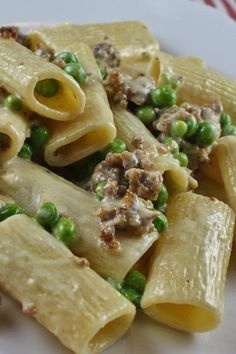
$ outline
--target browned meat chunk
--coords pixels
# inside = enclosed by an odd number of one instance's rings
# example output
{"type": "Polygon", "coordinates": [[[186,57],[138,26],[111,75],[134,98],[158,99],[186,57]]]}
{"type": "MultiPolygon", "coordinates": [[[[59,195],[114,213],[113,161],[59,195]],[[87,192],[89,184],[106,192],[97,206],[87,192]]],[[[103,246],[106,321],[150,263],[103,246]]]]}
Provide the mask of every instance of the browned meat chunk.
{"type": "Polygon", "coordinates": [[[126,230],[131,232],[137,235],[139,235],[154,229],[152,222],[157,216],[158,212],[150,209],[150,203],[140,198],[135,194],[131,192],[127,192],[125,196],[121,199],[117,200],[110,200],[109,203],[104,203],[100,209],[98,215],[101,221],[102,227],[102,238],[104,239],[105,234],[108,241],[114,240],[116,230],[126,230]]]}
{"type": "Polygon", "coordinates": [[[160,186],[162,182],[162,178],[160,174],[155,171],[148,171],[140,169],[134,168],[128,170],[125,174],[125,175],[128,179],[129,183],[129,190],[134,193],[138,195],[140,197],[145,199],[146,200],[156,200],[158,196],[160,190],[160,186]]]}
{"type": "Polygon", "coordinates": [[[117,49],[113,44],[109,42],[108,38],[105,38],[104,41],[98,43],[94,46],[93,51],[95,58],[101,60],[107,67],[114,68],[118,67],[120,64],[120,57],[119,53],[117,49]]]}
{"type": "Polygon", "coordinates": [[[136,78],[132,78],[131,76],[123,74],[117,71],[112,71],[108,76],[107,80],[104,83],[105,88],[109,97],[113,102],[121,105],[122,106],[126,107],[129,101],[131,101],[138,105],[144,104],[150,92],[155,86],[153,79],[145,76],[141,75],[136,78]]]}
{"type": "MultiPolygon", "coordinates": [[[[135,234],[142,234],[151,230],[154,228],[152,222],[157,217],[157,212],[152,210],[153,206],[150,200],[156,200],[162,183],[162,177],[153,162],[150,161],[148,152],[141,149],[137,149],[132,152],[125,151],[121,153],[109,153],[106,157],[106,159],[97,165],[92,176],[91,183],[91,189],[95,190],[97,185],[101,182],[106,182],[103,191],[104,197],[102,201],[102,206],[99,211],[98,215],[100,219],[102,229],[100,237],[103,245],[110,249],[116,249],[120,247],[115,238],[115,234],[117,230],[127,230],[135,234]]],[[[142,137],[137,137],[135,146],[142,147],[143,141],[142,137]]]]}
{"type": "Polygon", "coordinates": [[[13,38],[14,39],[25,47],[30,48],[31,44],[30,38],[28,36],[21,33],[18,27],[14,26],[2,26],[4,27],[0,27],[0,37],[7,39],[13,38]]]}
{"type": "MultiPolygon", "coordinates": [[[[45,44],[40,42],[41,43],[38,43],[36,48],[35,49],[35,54],[46,59],[46,60],[50,60],[53,56],[54,54],[54,50],[53,50],[47,46],[45,44]]],[[[53,63],[57,64],[56,62],[53,63]]]]}

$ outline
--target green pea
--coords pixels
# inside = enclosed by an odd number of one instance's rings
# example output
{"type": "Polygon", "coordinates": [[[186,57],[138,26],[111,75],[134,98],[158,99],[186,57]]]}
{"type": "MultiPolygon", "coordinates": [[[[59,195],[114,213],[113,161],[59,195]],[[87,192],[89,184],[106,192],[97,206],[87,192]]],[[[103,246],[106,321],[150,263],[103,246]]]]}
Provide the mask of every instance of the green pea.
{"type": "Polygon", "coordinates": [[[69,63],[64,67],[64,71],[68,74],[72,76],[79,84],[83,84],[86,80],[87,79],[87,75],[84,68],[82,67],[80,63],[69,63]]]}
{"type": "Polygon", "coordinates": [[[146,277],[140,272],[136,270],[135,270],[128,272],[124,280],[123,286],[128,288],[132,288],[141,293],[143,293],[146,285],[146,277]]]}
{"type": "Polygon", "coordinates": [[[179,160],[181,168],[182,167],[187,167],[189,162],[188,156],[184,153],[183,152],[179,152],[179,153],[173,155],[174,157],[175,158],[179,160]]]}
{"type": "Polygon", "coordinates": [[[161,207],[163,207],[166,203],[168,199],[168,192],[164,184],[162,184],[159,192],[157,200],[153,202],[155,208],[158,209],[161,207]]]}
{"type": "Polygon", "coordinates": [[[73,63],[78,63],[78,60],[76,56],[73,52],[65,51],[60,53],[55,57],[55,59],[59,59],[63,60],[66,64],[73,63]]]}
{"type": "Polygon", "coordinates": [[[31,130],[30,142],[31,142],[33,148],[38,149],[42,148],[49,138],[49,132],[48,128],[44,125],[35,125],[37,126],[33,126],[31,130]]]}
{"type": "Polygon", "coordinates": [[[0,221],[2,221],[6,219],[11,216],[23,213],[20,207],[20,206],[14,203],[12,204],[7,204],[3,207],[0,210],[0,221]]]}
{"type": "Polygon", "coordinates": [[[143,124],[147,125],[153,122],[156,118],[156,114],[155,109],[151,106],[139,106],[141,107],[137,107],[135,111],[135,115],[141,120],[143,124]]]}
{"type": "Polygon", "coordinates": [[[159,233],[163,232],[168,226],[168,222],[166,216],[160,212],[159,213],[159,214],[155,220],[154,219],[153,223],[156,229],[159,233]]]}
{"type": "Polygon", "coordinates": [[[40,224],[45,227],[49,227],[50,228],[54,226],[57,221],[59,217],[59,214],[56,207],[54,203],[50,202],[45,202],[47,203],[42,204],[40,208],[38,210],[36,215],[36,219],[38,222],[40,224]]]}
{"type": "Polygon", "coordinates": [[[222,128],[223,128],[228,125],[231,125],[232,121],[232,119],[230,115],[226,113],[222,113],[220,119],[220,123],[222,128]]]}
{"type": "Polygon", "coordinates": [[[76,227],[74,221],[68,217],[61,216],[54,227],[52,232],[55,237],[59,240],[63,242],[65,245],[69,246],[74,239],[75,241],[76,235],[76,227]]]}
{"type": "Polygon", "coordinates": [[[152,90],[150,94],[150,99],[153,106],[161,108],[168,107],[170,107],[176,104],[177,100],[177,98],[176,91],[169,85],[163,85],[152,90]]]}
{"type": "Polygon", "coordinates": [[[195,133],[198,127],[198,124],[196,118],[193,116],[189,117],[185,120],[185,122],[187,125],[187,130],[185,134],[185,138],[189,138],[193,136],[195,133]]]}
{"type": "Polygon", "coordinates": [[[222,136],[236,135],[236,126],[232,125],[228,124],[230,125],[225,125],[222,130],[221,135],[222,136]]]}
{"type": "Polygon", "coordinates": [[[38,81],[35,87],[35,90],[40,96],[47,97],[47,98],[55,96],[58,92],[59,88],[59,83],[57,80],[53,79],[47,79],[38,81]]]}
{"type": "Polygon", "coordinates": [[[176,120],[178,121],[174,121],[171,126],[171,135],[174,137],[178,137],[176,138],[184,136],[187,131],[187,125],[184,121],[180,120],[176,120]]]}
{"type": "Polygon", "coordinates": [[[216,139],[218,134],[217,133],[217,129],[214,123],[209,121],[204,121],[200,123],[197,129],[195,136],[197,145],[201,147],[206,147],[212,145],[213,143],[216,139]]]}
{"type": "Polygon", "coordinates": [[[18,154],[19,157],[25,159],[31,159],[32,155],[32,149],[30,145],[26,143],[24,143],[19,153],[18,154]]]}
{"type": "Polygon", "coordinates": [[[108,145],[107,150],[109,151],[107,152],[117,153],[121,153],[127,150],[126,144],[120,139],[116,138],[108,145]]]}
{"type": "Polygon", "coordinates": [[[142,295],[134,289],[129,287],[124,287],[126,288],[122,288],[120,292],[124,296],[131,302],[135,305],[137,309],[141,307],[140,306],[142,295]]]}
{"type": "Polygon", "coordinates": [[[174,153],[178,153],[179,151],[179,146],[177,142],[173,139],[169,137],[167,138],[163,141],[164,146],[165,145],[171,145],[172,147],[171,153],[172,151],[173,155],[174,153]]]}
{"type": "Polygon", "coordinates": [[[121,283],[117,282],[114,278],[110,277],[108,277],[107,280],[108,283],[113,286],[116,290],[120,291],[122,290],[122,286],[121,283]]]}
{"type": "Polygon", "coordinates": [[[105,80],[107,78],[108,74],[105,66],[101,60],[97,59],[96,61],[101,74],[103,80],[105,80]]]}
{"type": "Polygon", "coordinates": [[[96,186],[95,191],[97,199],[101,201],[104,197],[103,190],[107,183],[108,182],[102,181],[104,182],[101,182],[96,186]]]}
{"type": "Polygon", "coordinates": [[[6,107],[10,110],[13,111],[17,111],[21,110],[23,104],[21,99],[17,96],[13,95],[8,95],[10,96],[7,96],[4,102],[6,107]]]}

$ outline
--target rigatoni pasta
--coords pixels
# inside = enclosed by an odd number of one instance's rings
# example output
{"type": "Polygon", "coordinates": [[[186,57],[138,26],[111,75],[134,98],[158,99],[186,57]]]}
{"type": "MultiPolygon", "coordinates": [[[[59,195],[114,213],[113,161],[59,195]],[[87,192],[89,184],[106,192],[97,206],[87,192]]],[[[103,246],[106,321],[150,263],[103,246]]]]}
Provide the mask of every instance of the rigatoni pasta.
{"type": "Polygon", "coordinates": [[[104,41],[106,38],[117,47],[122,59],[133,57],[139,57],[143,55],[155,55],[159,47],[158,43],[149,30],[142,22],[136,21],[120,21],[122,22],[104,23],[81,25],[74,25],[69,23],[55,27],[53,32],[57,32],[60,37],[68,36],[68,42],[70,42],[72,35],[80,38],[80,42],[83,42],[93,48],[97,43],[104,41]]]}
{"type": "Polygon", "coordinates": [[[25,314],[34,317],[51,332],[68,348],[79,354],[99,353],[124,333],[132,322],[135,312],[135,307],[88,267],[86,260],[75,257],[65,246],[56,240],[32,219],[24,215],[17,215],[9,218],[0,224],[1,235],[0,244],[1,251],[0,258],[0,286],[6,290],[10,295],[22,304],[22,309],[25,314]]]}
{"type": "Polygon", "coordinates": [[[159,75],[160,69],[159,61],[156,56],[159,48],[159,45],[156,40],[145,25],[143,23],[136,21],[125,21],[123,22],[106,23],[90,25],[80,25],[74,26],[69,24],[66,26],[75,27],[76,31],[80,37],[82,42],[83,41],[93,49],[97,44],[102,42],[106,39],[115,45],[120,54],[121,62],[120,70],[134,76],[139,75],[140,73],[151,76],[155,79],[157,79],[159,75]]]}
{"type": "Polygon", "coordinates": [[[115,137],[116,131],[113,120],[113,118],[104,89],[102,85],[99,71],[95,60],[91,50],[87,45],[79,42],[80,36],[71,36],[71,32],[67,32],[67,28],[65,26],[62,37],[59,29],[49,29],[35,32],[32,37],[34,43],[42,41],[47,45],[53,48],[57,53],[69,50],[75,53],[78,57],[81,63],[85,69],[90,75],[83,87],[86,97],[86,103],[84,113],[80,115],[74,120],[68,124],[58,124],[54,122],[49,123],[51,133],[51,137],[46,146],[45,151],[45,159],[49,165],[56,166],[65,166],[83,158],[95,152],[104,148],[115,137]]]}
{"type": "Polygon", "coordinates": [[[184,57],[176,58],[169,54],[159,51],[158,56],[160,63],[160,72],[168,72],[168,70],[177,75],[180,75],[184,77],[184,83],[179,91],[178,98],[180,102],[191,102],[197,104],[211,103],[218,99],[222,102],[225,110],[231,114],[234,119],[236,119],[236,82],[225,77],[209,69],[206,64],[201,59],[193,57],[184,57]]]}
{"type": "Polygon", "coordinates": [[[84,25],[66,24],[36,29],[27,36],[22,35],[16,27],[0,27],[0,101],[5,107],[0,108],[0,138],[5,138],[8,145],[1,142],[0,171],[0,206],[0,287],[22,304],[23,312],[34,317],[72,351],[79,354],[95,354],[101,352],[127,330],[135,315],[134,307],[143,309],[148,316],[171,327],[188,332],[204,332],[216,328],[222,320],[225,280],[231,250],[236,208],[234,154],[236,143],[236,130],[232,120],[235,115],[234,83],[207,69],[203,61],[194,57],[178,58],[160,51],[159,45],[146,26],[136,20],[115,23],[84,25]],[[215,180],[205,179],[202,171],[215,180]]]}
{"type": "Polygon", "coordinates": [[[168,230],[163,235],[152,258],[147,284],[141,306],[148,315],[158,321],[178,329],[191,332],[201,332],[208,331],[218,326],[222,319],[223,307],[223,299],[226,275],[231,249],[235,217],[231,209],[225,204],[214,199],[190,193],[177,194],[173,199],[168,208],[167,215],[169,222],[168,230]]]}
{"type": "Polygon", "coordinates": [[[188,171],[181,168],[178,161],[173,158],[171,154],[165,152],[158,142],[141,121],[137,120],[135,116],[129,112],[117,106],[113,106],[112,110],[114,115],[114,118],[117,129],[117,136],[125,142],[131,152],[134,148],[133,140],[135,136],[142,136],[144,143],[143,143],[145,150],[150,151],[151,159],[157,163],[158,169],[164,176],[169,188],[173,193],[186,191],[189,187],[196,188],[197,182],[189,175],[188,171]]]}
{"type": "Polygon", "coordinates": [[[235,192],[236,174],[236,159],[235,155],[236,143],[236,137],[232,136],[228,136],[220,139],[218,144],[215,148],[214,153],[215,160],[214,161],[219,171],[218,178],[222,181],[227,197],[227,201],[232,208],[236,213],[236,196],[235,192]]]}
{"type": "Polygon", "coordinates": [[[4,39],[0,38],[1,53],[0,58],[0,82],[10,93],[17,94],[21,97],[27,107],[37,113],[48,118],[63,121],[75,118],[79,114],[83,112],[85,104],[85,96],[79,85],[69,76],[54,65],[33,54],[33,53],[12,39],[4,39]],[[59,89],[56,95],[52,97],[43,97],[36,92],[35,88],[38,82],[47,79],[53,79],[58,81],[59,85],[59,89]]]}
{"type": "Polygon", "coordinates": [[[2,166],[0,173],[0,190],[12,197],[23,207],[26,213],[33,216],[42,203],[50,201],[56,205],[60,213],[72,217],[75,221],[78,227],[79,236],[71,246],[71,250],[77,255],[87,258],[94,270],[104,277],[112,276],[119,281],[123,279],[127,273],[132,267],[152,245],[156,240],[158,236],[155,231],[138,236],[133,235],[127,231],[118,235],[121,246],[121,252],[114,252],[105,249],[101,246],[99,241],[100,227],[97,215],[100,204],[90,193],[57,176],[49,171],[28,161],[17,158],[2,166]]]}
{"type": "MultiPolygon", "coordinates": [[[[87,44],[92,50],[97,45],[104,42],[104,40],[113,44],[117,49],[119,53],[121,61],[120,66],[120,70],[127,73],[135,75],[142,73],[157,79],[160,72],[160,64],[157,55],[159,45],[148,29],[143,23],[136,21],[129,21],[125,22],[109,23],[90,25],[75,25],[67,23],[50,29],[50,33],[64,41],[68,45],[72,38],[78,38],[78,41],[87,44]]],[[[32,33],[33,42],[35,42],[36,32],[32,33]]]]}
{"type": "Polygon", "coordinates": [[[0,132],[1,136],[0,151],[0,163],[3,163],[11,159],[17,155],[21,149],[25,140],[27,136],[28,130],[28,125],[27,120],[22,114],[18,114],[7,109],[8,108],[0,107],[0,132]]]}

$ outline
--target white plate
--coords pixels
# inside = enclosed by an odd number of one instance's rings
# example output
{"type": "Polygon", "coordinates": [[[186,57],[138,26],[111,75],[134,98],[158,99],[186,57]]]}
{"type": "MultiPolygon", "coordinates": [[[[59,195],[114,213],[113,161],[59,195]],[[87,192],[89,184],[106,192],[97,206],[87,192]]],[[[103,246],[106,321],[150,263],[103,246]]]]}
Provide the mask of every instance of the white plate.
{"type": "MultiPolygon", "coordinates": [[[[71,21],[79,23],[97,22],[130,19],[138,19],[143,21],[147,24],[158,39],[163,49],[179,55],[196,55],[206,60],[211,66],[232,78],[236,79],[236,49],[235,45],[236,35],[236,26],[234,22],[215,10],[189,1],[178,0],[120,0],[116,2],[111,0],[100,0],[96,2],[91,0],[79,1],[66,0],[65,2],[56,0],[41,0],[7,1],[0,0],[0,4],[5,10],[0,12],[0,23],[35,22],[54,23],[64,21],[71,21]]],[[[225,313],[224,320],[220,328],[210,333],[193,335],[181,333],[157,324],[150,320],[141,313],[139,313],[135,322],[125,336],[104,354],[234,354],[236,350],[235,324],[236,312],[235,296],[236,292],[236,248],[231,261],[228,276],[225,300],[225,313]]],[[[4,296],[4,302],[0,309],[0,354],[70,354],[67,350],[50,334],[32,319],[24,317],[21,313],[20,307],[4,296]]]]}

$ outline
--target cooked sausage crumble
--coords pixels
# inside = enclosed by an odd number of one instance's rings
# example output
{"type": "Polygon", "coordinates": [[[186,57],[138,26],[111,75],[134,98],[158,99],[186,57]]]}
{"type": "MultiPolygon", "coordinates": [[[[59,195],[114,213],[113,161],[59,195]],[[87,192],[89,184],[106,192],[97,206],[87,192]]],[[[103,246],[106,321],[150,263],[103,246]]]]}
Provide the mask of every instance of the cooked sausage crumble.
{"type": "MultiPolygon", "coordinates": [[[[102,205],[98,213],[101,223],[102,228],[101,237],[102,243],[109,248],[114,249],[119,248],[119,244],[115,239],[115,232],[121,230],[127,230],[135,234],[142,234],[149,231],[154,228],[152,222],[157,217],[157,211],[152,210],[153,206],[151,200],[156,200],[159,193],[162,182],[162,176],[158,171],[154,163],[150,161],[148,152],[140,148],[131,152],[125,151],[121,153],[109,153],[103,161],[97,165],[91,179],[91,188],[94,192],[97,185],[102,182],[105,182],[103,190],[104,197],[102,201],[102,205]]],[[[142,140],[139,136],[135,141],[136,146],[142,147],[142,140]]]]}

